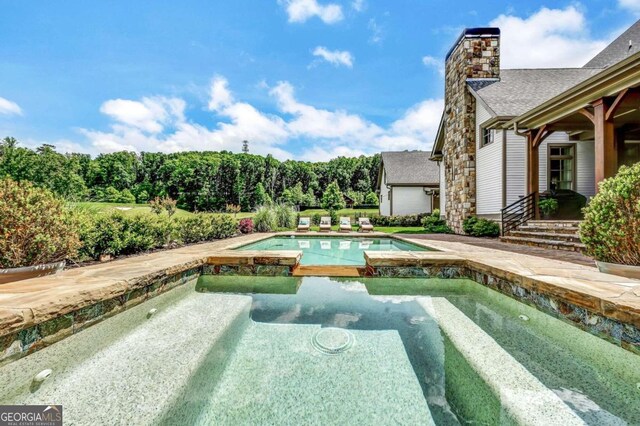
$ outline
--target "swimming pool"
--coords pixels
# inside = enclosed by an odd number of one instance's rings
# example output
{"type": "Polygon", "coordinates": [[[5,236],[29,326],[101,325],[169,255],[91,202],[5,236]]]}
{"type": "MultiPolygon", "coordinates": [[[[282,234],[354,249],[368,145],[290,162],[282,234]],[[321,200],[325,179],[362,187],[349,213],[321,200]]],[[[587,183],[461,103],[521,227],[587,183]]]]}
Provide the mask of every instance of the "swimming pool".
{"type": "Polygon", "coordinates": [[[351,265],[356,266],[365,265],[364,251],[428,251],[432,249],[391,238],[357,238],[335,237],[313,237],[290,236],[286,237],[273,237],[240,247],[236,250],[256,250],[260,251],[275,250],[295,250],[302,251],[301,265],[351,265]]]}

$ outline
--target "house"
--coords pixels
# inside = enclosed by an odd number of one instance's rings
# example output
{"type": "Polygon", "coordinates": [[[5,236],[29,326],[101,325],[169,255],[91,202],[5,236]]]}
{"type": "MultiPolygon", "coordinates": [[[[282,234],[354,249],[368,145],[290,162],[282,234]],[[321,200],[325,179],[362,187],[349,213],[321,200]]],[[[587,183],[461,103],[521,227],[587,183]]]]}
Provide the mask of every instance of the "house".
{"type": "Polygon", "coordinates": [[[504,230],[516,229],[527,221],[539,218],[538,202],[541,196],[560,193],[573,194],[587,201],[597,192],[597,183],[615,174],[619,165],[640,162],[640,22],[639,20],[582,68],[524,69],[500,69],[500,30],[496,28],[473,28],[464,30],[445,58],[445,106],[431,156],[438,165],[440,173],[440,211],[450,226],[458,233],[462,233],[462,222],[467,216],[475,215],[501,221],[504,230]]]}
{"type": "Polygon", "coordinates": [[[380,215],[386,216],[395,215],[403,215],[423,213],[431,213],[434,206],[438,207],[439,179],[437,164],[429,161],[430,153],[423,151],[404,151],[400,152],[382,152],[380,168],[377,186],[380,200],[379,209],[380,215]]]}

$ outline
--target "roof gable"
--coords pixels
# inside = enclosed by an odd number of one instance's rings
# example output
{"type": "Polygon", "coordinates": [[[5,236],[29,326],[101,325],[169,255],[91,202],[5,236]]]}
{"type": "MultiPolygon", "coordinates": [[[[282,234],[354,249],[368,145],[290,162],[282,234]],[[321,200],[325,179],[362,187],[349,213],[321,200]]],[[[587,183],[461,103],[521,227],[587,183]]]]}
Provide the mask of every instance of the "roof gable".
{"type": "Polygon", "coordinates": [[[439,182],[439,171],[437,163],[429,161],[430,153],[425,151],[402,151],[400,152],[382,152],[382,157],[381,166],[384,170],[386,175],[386,184],[391,185],[437,185],[439,182]]]}

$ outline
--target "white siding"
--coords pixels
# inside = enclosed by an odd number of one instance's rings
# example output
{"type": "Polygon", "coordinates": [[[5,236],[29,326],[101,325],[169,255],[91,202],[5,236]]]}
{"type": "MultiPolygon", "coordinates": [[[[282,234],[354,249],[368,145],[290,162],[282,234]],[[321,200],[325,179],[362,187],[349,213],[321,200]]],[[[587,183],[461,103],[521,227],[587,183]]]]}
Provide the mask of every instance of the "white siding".
{"type": "Polygon", "coordinates": [[[438,162],[439,170],[439,177],[440,199],[440,213],[442,217],[445,213],[446,199],[446,186],[445,175],[444,170],[445,172],[444,162],[438,162]]]}
{"type": "MultiPolygon", "coordinates": [[[[526,195],[526,138],[517,135],[512,131],[507,131],[507,135],[506,190],[507,188],[506,201],[507,205],[516,201],[521,197],[526,195]]],[[[576,141],[576,191],[587,197],[595,196],[595,174],[594,145],[593,141],[576,141]]],[[[558,132],[551,135],[544,141],[539,150],[540,158],[540,192],[547,191],[547,160],[549,143],[569,143],[568,135],[562,132],[558,132]]]]}
{"type": "Polygon", "coordinates": [[[576,147],[577,157],[576,161],[577,171],[577,192],[578,192],[588,198],[588,199],[596,194],[595,175],[595,162],[594,141],[581,141],[576,143],[576,147]]]}
{"type": "Polygon", "coordinates": [[[382,172],[382,176],[380,182],[381,182],[379,190],[380,192],[380,198],[379,211],[380,215],[385,216],[390,216],[390,190],[385,184],[386,174],[383,168],[382,172]]]}
{"type": "Polygon", "coordinates": [[[412,187],[394,186],[392,189],[392,202],[393,204],[392,215],[404,215],[422,213],[427,213],[431,212],[431,196],[426,194],[422,186],[412,187]]]}
{"type": "Polygon", "coordinates": [[[526,138],[517,135],[512,131],[506,131],[506,206],[516,201],[521,197],[526,196],[526,138]]]}
{"type": "Polygon", "coordinates": [[[476,207],[478,214],[499,214],[502,207],[503,189],[503,154],[502,131],[494,131],[494,142],[481,148],[482,131],[481,124],[491,118],[489,112],[483,108],[481,104],[477,102],[476,119],[476,207]]]}

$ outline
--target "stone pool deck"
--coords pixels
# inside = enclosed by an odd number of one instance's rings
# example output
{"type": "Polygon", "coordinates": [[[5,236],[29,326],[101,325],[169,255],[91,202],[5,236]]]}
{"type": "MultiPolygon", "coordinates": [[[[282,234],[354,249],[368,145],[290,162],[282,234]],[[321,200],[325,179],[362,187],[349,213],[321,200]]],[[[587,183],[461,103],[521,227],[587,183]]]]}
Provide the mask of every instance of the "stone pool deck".
{"type": "MultiPolygon", "coordinates": [[[[233,249],[277,234],[253,234],[235,238],[132,257],[65,271],[56,275],[0,285],[0,363],[17,358],[61,339],[99,321],[195,278],[201,273],[229,274],[294,275],[300,252],[238,252],[233,249]]],[[[640,352],[640,281],[600,273],[593,267],[455,242],[429,240],[407,236],[394,236],[399,239],[441,250],[420,252],[367,252],[369,267],[388,268],[389,276],[439,276],[428,272],[430,267],[435,272],[445,270],[452,275],[468,276],[478,282],[558,316],[564,317],[596,334],[602,335],[635,352],[640,352]]],[[[308,236],[391,237],[380,233],[309,233],[308,236]]]]}

